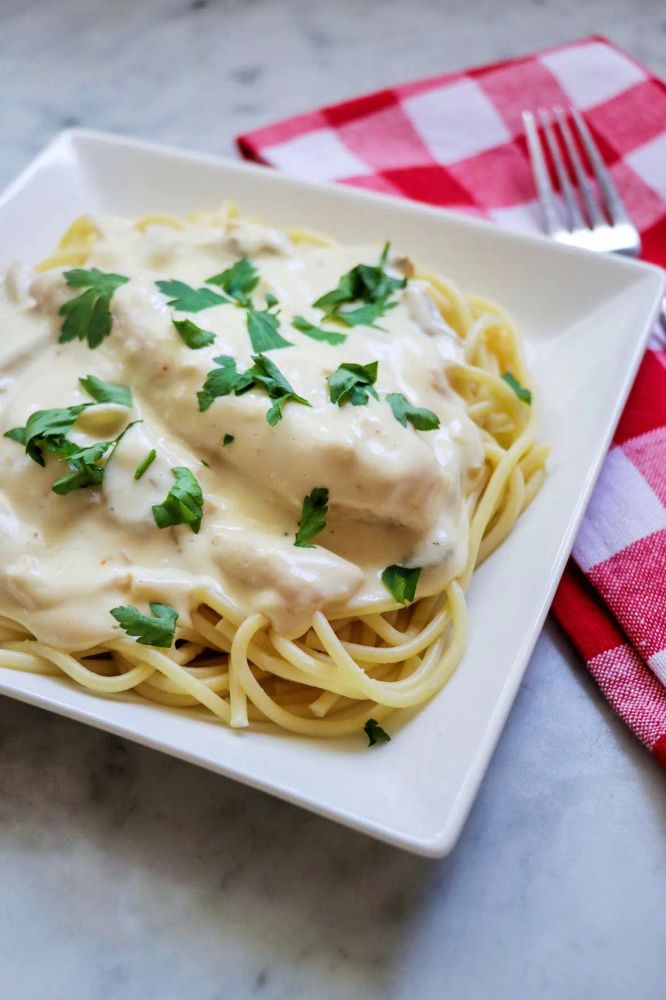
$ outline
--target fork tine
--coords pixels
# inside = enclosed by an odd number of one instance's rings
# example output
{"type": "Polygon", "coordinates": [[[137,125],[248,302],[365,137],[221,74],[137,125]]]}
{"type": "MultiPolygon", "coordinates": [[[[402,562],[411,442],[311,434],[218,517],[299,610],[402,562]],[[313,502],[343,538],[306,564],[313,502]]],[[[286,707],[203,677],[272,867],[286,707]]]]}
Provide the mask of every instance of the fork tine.
{"type": "Polygon", "coordinates": [[[534,116],[531,112],[526,111],[522,114],[533,176],[538,195],[546,232],[552,236],[561,231],[562,227],[558,215],[555,199],[534,116]]]}
{"type": "Polygon", "coordinates": [[[621,198],[608,170],[605,165],[586,123],[577,108],[571,108],[572,117],[593,169],[596,179],[603,194],[608,212],[611,220],[614,224],[627,223],[631,224],[626,212],[621,198]]]}
{"type": "Polygon", "coordinates": [[[553,110],[578,183],[580,193],[583,199],[587,212],[589,221],[593,227],[605,225],[606,221],[600,209],[585,171],[565,114],[561,107],[555,107],[553,110]]]}
{"type": "Polygon", "coordinates": [[[560,149],[553,130],[550,116],[545,110],[541,109],[540,118],[563,196],[565,201],[570,231],[575,229],[584,228],[586,224],[578,205],[564,162],[560,149]]]}

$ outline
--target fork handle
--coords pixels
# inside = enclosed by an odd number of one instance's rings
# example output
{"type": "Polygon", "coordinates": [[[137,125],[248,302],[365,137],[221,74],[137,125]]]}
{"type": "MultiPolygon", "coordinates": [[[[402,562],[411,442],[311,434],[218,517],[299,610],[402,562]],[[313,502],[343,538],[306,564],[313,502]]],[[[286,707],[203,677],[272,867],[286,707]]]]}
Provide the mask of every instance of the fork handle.
{"type": "Polygon", "coordinates": [[[658,316],[658,320],[665,338],[666,336],[666,295],[662,300],[660,310],[658,316]]]}

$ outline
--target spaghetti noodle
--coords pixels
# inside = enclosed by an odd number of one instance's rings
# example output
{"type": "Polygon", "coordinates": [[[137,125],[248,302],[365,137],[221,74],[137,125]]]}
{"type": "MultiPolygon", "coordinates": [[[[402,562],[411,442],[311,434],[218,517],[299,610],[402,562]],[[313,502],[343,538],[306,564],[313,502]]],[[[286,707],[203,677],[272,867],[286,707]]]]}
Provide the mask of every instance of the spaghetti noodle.
{"type": "MultiPolygon", "coordinates": [[[[115,444],[102,483],[58,498],[48,491],[30,506],[29,530],[56,538],[68,557],[78,543],[73,518],[110,550],[122,533],[173,546],[168,559],[156,548],[150,571],[137,572],[132,555],[115,554],[74,584],[72,562],[62,562],[52,591],[38,580],[41,564],[22,529],[17,497],[35,490],[44,470],[19,450],[19,438],[1,442],[0,467],[16,493],[5,497],[3,545],[12,551],[0,573],[0,667],[58,675],[99,695],[130,693],[174,709],[200,707],[234,728],[262,721],[305,736],[338,737],[358,732],[370,718],[383,722],[393,712],[422,705],[445,685],[464,655],[467,625],[465,594],[474,569],[504,541],[543,483],[547,448],[536,442],[536,408],[518,336],[510,319],[496,304],[463,293],[452,283],[385,252],[380,266],[367,264],[373,282],[388,279],[389,294],[368,292],[369,320],[353,325],[345,308],[311,312],[312,319],[288,327],[276,304],[288,309],[289,282],[326,271],[334,243],[315,234],[293,230],[283,235],[240,221],[233,207],[189,217],[147,216],[134,224],[80,218],[70,228],[51,257],[41,263],[28,291],[14,274],[7,307],[10,318],[39,316],[39,351],[54,350],[43,362],[23,351],[4,365],[23,420],[31,415],[20,401],[21,386],[46,385],[54,403],[63,389],[43,373],[58,360],[102,357],[100,376],[121,374],[142,405],[143,424],[115,444]],[[246,423],[255,435],[270,435],[257,373],[250,389],[200,402],[218,432],[226,418],[231,429],[212,453],[208,436],[186,437],[180,406],[196,407],[189,381],[202,385],[199,359],[215,350],[229,357],[239,341],[225,331],[233,319],[240,332],[272,329],[293,352],[267,347],[253,354],[286,366],[302,361],[306,376],[277,400],[280,448],[263,490],[273,507],[260,498],[261,469],[247,467],[246,423]],[[321,412],[350,434],[375,419],[375,434],[396,437],[404,483],[361,472],[355,487],[303,480],[296,456],[326,439],[321,412]],[[128,233],[142,254],[136,289],[131,272],[111,302],[113,328],[99,353],[82,344],[54,343],[74,290],[63,279],[70,269],[91,267],[108,274],[118,267],[113,249],[129,243],[128,233]],[[163,533],[152,523],[144,492],[169,482],[170,462],[160,474],[161,450],[175,462],[185,437],[189,446],[180,467],[199,449],[207,455],[202,471],[204,523],[220,518],[221,529],[205,543],[217,553],[192,585],[202,551],[191,521],[171,521],[163,533]],[[214,284],[200,271],[211,310],[177,311],[187,300],[142,292],[148,271],[162,276],[198,254],[217,254],[223,233],[227,269],[240,259],[253,262],[252,274],[266,280],[266,305],[258,303],[259,288],[238,291],[228,277],[214,284]],[[227,485],[236,476],[245,483],[236,505],[253,529],[273,510],[282,530],[310,487],[328,488],[332,514],[314,549],[258,533],[246,552],[236,523],[225,526],[227,485]],[[315,398],[312,383],[338,359],[358,369],[372,351],[382,352],[378,369],[395,372],[382,388],[394,390],[410,378],[430,395],[392,414],[365,372],[366,402],[335,406],[332,395],[315,398]],[[118,590],[139,602],[171,598],[180,612],[173,642],[167,649],[140,643],[117,627],[108,615],[118,590]],[[381,584],[378,561],[384,553],[403,555],[389,568],[420,573],[416,595],[407,599],[381,584]],[[137,455],[154,443],[157,460],[139,481],[130,512],[122,513],[137,455]],[[105,626],[93,612],[87,624],[86,592],[107,596],[105,626]],[[292,560],[302,560],[293,572],[307,596],[279,577],[292,560]],[[173,332],[175,314],[190,316],[180,335],[199,338],[182,344],[173,332]],[[70,585],[77,619],[61,626],[70,585]],[[120,522],[108,537],[100,509],[120,522]],[[169,561],[181,560],[188,572],[166,575],[169,561]],[[418,413],[433,417],[430,430],[417,429],[418,413]],[[169,435],[148,434],[158,415],[169,435]],[[418,521],[426,507],[433,515],[427,532],[418,521]],[[357,495],[374,496],[378,517],[357,495]],[[353,541],[338,539],[353,523],[353,541]],[[435,554],[446,537],[446,558],[435,554]],[[165,328],[154,340],[152,323],[165,328]],[[373,554],[363,556],[365,537],[373,554]]],[[[128,418],[114,402],[91,403],[75,417],[83,448],[128,418]]],[[[167,283],[182,295],[203,291],[180,280],[167,283]]],[[[15,418],[11,400],[2,428],[9,431],[15,418]]]]}

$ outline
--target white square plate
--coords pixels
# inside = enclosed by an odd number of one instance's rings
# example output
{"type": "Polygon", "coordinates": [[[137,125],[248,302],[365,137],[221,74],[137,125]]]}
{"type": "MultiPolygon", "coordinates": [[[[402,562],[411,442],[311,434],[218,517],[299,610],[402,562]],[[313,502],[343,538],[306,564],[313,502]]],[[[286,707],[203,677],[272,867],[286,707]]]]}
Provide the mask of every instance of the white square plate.
{"type": "MultiPolygon", "coordinates": [[[[547,484],[503,547],[475,574],[469,595],[470,640],[463,662],[446,688],[421,711],[392,726],[393,742],[369,752],[362,738],[341,742],[319,742],[267,731],[234,732],[196,712],[174,711],[127,697],[99,698],[60,679],[0,670],[0,692],[109,730],[258,787],[394,844],[425,855],[442,856],[452,848],[472,802],[535,643],[639,361],[663,287],[661,272],[647,265],[579,252],[536,238],[512,235],[444,211],[341,187],[323,186],[290,179],[263,168],[183,153],[95,133],[76,131],[61,134],[0,198],[0,266],[16,259],[32,262],[47,253],[75,215],[90,211],[133,215],[162,210],[182,212],[234,199],[244,212],[274,224],[311,227],[348,243],[391,240],[434,270],[453,277],[464,289],[494,298],[513,314],[524,337],[529,362],[543,397],[542,437],[554,447],[547,484]]],[[[11,330],[1,330],[0,349],[10,343],[11,330]]]]}

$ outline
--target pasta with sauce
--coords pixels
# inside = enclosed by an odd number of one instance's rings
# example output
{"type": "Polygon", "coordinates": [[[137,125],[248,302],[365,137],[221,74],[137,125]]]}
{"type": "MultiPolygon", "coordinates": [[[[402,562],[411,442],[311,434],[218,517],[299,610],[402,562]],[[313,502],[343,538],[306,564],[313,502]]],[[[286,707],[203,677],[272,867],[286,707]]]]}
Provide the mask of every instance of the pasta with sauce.
{"type": "Polygon", "coordinates": [[[0,514],[0,667],[62,675],[97,694],[130,693],[172,708],[202,707],[234,728],[265,721],[301,735],[339,737],[380,725],[392,712],[421,705],[443,688],[463,656],[466,640],[466,592],[473,570],[505,539],[543,481],[547,448],[537,443],[533,397],[516,330],[498,305],[463,293],[387,247],[346,247],[304,231],[279,232],[239,218],[233,206],[215,212],[139,219],[78,219],[35,273],[12,265],[5,277],[0,313],[18,349],[3,361],[0,514]]]}

